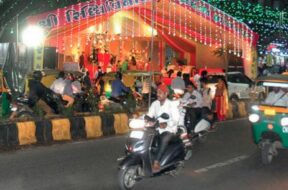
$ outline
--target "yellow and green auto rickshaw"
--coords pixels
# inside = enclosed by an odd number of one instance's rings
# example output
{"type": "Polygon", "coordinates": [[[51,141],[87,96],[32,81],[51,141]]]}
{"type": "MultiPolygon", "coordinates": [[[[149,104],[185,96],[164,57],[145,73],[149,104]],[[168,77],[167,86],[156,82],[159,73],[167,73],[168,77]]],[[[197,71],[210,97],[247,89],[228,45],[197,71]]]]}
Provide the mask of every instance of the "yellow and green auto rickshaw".
{"type": "Polygon", "coordinates": [[[265,95],[263,99],[259,99],[257,104],[253,105],[249,116],[249,120],[252,125],[252,132],[254,141],[261,149],[261,156],[263,164],[268,164],[272,162],[273,157],[278,155],[277,149],[283,148],[286,149],[288,148],[288,75],[273,75],[271,76],[261,77],[257,79],[255,84],[257,87],[261,87],[265,88],[265,95]]]}

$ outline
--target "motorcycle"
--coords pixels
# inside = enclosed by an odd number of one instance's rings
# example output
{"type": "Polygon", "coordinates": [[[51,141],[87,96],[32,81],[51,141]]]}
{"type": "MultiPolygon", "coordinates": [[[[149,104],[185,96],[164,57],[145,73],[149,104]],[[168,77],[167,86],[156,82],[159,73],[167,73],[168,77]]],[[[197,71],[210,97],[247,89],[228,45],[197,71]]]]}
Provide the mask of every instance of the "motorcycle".
{"type": "Polygon", "coordinates": [[[113,97],[111,97],[108,99],[104,96],[100,97],[101,102],[102,104],[107,106],[109,110],[110,109],[116,111],[124,111],[128,113],[132,113],[135,112],[136,108],[136,100],[131,89],[130,88],[129,92],[125,93],[124,95],[117,98],[113,97]]]}
{"type": "Polygon", "coordinates": [[[181,134],[185,133],[185,128],[182,132],[180,128],[173,141],[169,144],[160,161],[161,169],[158,173],[153,173],[152,168],[152,164],[156,157],[159,148],[157,127],[159,126],[158,118],[169,119],[169,115],[164,112],[161,116],[155,119],[151,119],[146,117],[145,119],[134,119],[129,123],[129,127],[133,129],[132,130],[129,135],[126,145],[126,156],[118,159],[119,163],[118,179],[119,185],[122,190],[129,190],[133,189],[138,181],[149,177],[153,177],[160,176],[165,174],[176,175],[178,172],[178,170],[184,167],[184,161],[187,153],[184,142],[181,138],[181,134]],[[149,120],[148,124],[144,120],[149,120]]]}
{"type": "Polygon", "coordinates": [[[10,105],[10,109],[12,113],[11,112],[10,119],[19,118],[26,118],[26,119],[35,117],[35,115],[33,111],[29,106],[29,101],[27,97],[18,97],[15,102],[10,105]]]}

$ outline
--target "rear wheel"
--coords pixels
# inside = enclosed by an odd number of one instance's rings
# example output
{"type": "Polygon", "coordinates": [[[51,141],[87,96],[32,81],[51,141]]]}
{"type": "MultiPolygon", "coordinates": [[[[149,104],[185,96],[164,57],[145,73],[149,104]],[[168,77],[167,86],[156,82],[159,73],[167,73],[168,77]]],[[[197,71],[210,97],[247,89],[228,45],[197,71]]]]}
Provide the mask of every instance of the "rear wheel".
{"type": "Polygon", "coordinates": [[[271,143],[264,143],[262,149],[261,153],[262,163],[266,165],[270,164],[272,162],[274,154],[273,147],[271,143]]]}
{"type": "Polygon", "coordinates": [[[128,166],[128,167],[124,169],[120,169],[118,175],[118,180],[120,187],[121,190],[131,190],[135,187],[137,180],[136,182],[137,172],[137,166],[128,166]]]}

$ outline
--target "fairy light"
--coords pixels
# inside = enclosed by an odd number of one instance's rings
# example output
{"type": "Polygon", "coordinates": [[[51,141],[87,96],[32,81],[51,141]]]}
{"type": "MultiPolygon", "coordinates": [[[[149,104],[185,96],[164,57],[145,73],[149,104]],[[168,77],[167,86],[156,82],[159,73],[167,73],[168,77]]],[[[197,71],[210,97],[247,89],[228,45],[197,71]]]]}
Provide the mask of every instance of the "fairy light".
{"type": "Polygon", "coordinates": [[[141,20],[141,9],[139,5],[138,10],[138,36],[141,37],[141,24],[140,26],[141,20]]]}
{"type": "MultiPolygon", "coordinates": [[[[73,18],[71,23],[70,30],[70,48],[74,47],[73,46],[73,30],[74,20],[73,18]]],[[[72,5],[72,10],[74,10],[74,5],[72,5]]]]}
{"type": "Polygon", "coordinates": [[[215,19],[217,18],[218,20],[218,12],[216,8],[215,12],[215,16],[214,14],[216,26],[215,29],[215,40],[216,44],[215,45],[217,49],[218,47],[218,27],[219,29],[218,22],[220,21],[215,19]]]}
{"type": "MultiPolygon", "coordinates": [[[[57,23],[56,30],[56,44],[57,42],[56,47],[56,52],[60,51],[59,50],[59,23],[57,23]]],[[[59,9],[57,9],[57,18],[59,18],[59,9]]]]}
{"type": "Polygon", "coordinates": [[[174,6],[173,4],[173,36],[177,35],[176,34],[176,4],[177,3],[173,2],[174,6]]]}
{"type": "MultiPolygon", "coordinates": [[[[77,30],[78,28],[77,33],[77,46],[79,49],[80,45],[80,22],[81,24],[80,20],[81,20],[79,17],[78,22],[77,30]]],[[[78,6],[78,10],[80,13],[81,9],[81,3],[79,3],[78,6]]]]}
{"type": "MultiPolygon", "coordinates": [[[[157,6],[158,1],[156,1],[155,4],[155,9],[154,18],[155,18],[157,14],[158,16],[157,12],[158,14],[158,4],[157,6]]],[[[158,27],[158,26],[156,22],[154,24],[154,28],[157,32],[158,30],[157,31],[158,27]]],[[[151,18],[153,18],[152,16],[151,18]]],[[[153,11],[152,10],[152,12],[153,12],[153,11]]]]}
{"type": "Polygon", "coordinates": [[[238,25],[237,30],[237,57],[240,57],[240,23],[238,23],[237,27],[238,25]]]}
{"type": "Polygon", "coordinates": [[[223,52],[226,52],[226,33],[222,31],[224,31],[224,23],[226,22],[226,18],[224,13],[222,16],[223,16],[223,19],[221,23],[221,36],[223,36],[223,40],[222,38],[223,43],[222,44],[223,52]]]}
{"type": "Polygon", "coordinates": [[[186,3],[184,5],[184,12],[185,10],[184,15],[184,37],[186,40],[187,36],[187,13],[188,7],[186,3]]]}
{"type": "Polygon", "coordinates": [[[135,31],[134,33],[135,27],[135,19],[134,21],[135,17],[135,5],[133,5],[132,12],[132,18],[133,16],[132,21],[132,38],[134,38],[134,35],[135,31]]]}
{"type": "Polygon", "coordinates": [[[236,24],[234,18],[232,24],[233,24],[232,28],[233,26],[233,34],[232,32],[233,36],[233,47],[234,55],[238,55],[237,54],[236,50],[237,52],[236,47],[236,39],[237,41],[236,34],[236,24]]]}
{"type": "MultiPolygon", "coordinates": [[[[180,37],[182,37],[182,11],[180,11],[179,22],[180,31],[179,29],[180,37]]],[[[179,1],[181,7],[182,3],[180,0],[180,3],[179,1]]]]}
{"type": "MultiPolygon", "coordinates": [[[[162,28],[163,26],[162,30],[162,34],[164,34],[164,26],[166,26],[165,21],[165,11],[166,13],[165,8],[165,3],[162,2],[162,28]]],[[[168,4],[168,6],[169,6],[169,5],[168,4]]]]}
{"type": "MultiPolygon", "coordinates": [[[[198,33],[197,26],[197,22],[195,20],[194,24],[195,22],[194,27],[195,34],[194,39],[195,37],[195,42],[199,41],[198,40],[197,37],[198,39],[197,35],[198,33]]],[[[193,0],[191,0],[191,1],[192,1],[193,0]]],[[[191,20],[191,22],[192,22],[192,21],[191,20]]]]}
{"type": "MultiPolygon", "coordinates": [[[[203,33],[202,29],[203,25],[202,20],[202,16],[200,16],[200,43],[202,43],[202,38],[203,36],[202,37],[203,33]]],[[[199,3],[199,7],[201,8],[202,7],[201,0],[199,3]]]]}
{"type": "Polygon", "coordinates": [[[230,18],[228,15],[228,51],[231,55],[232,51],[230,48],[232,43],[231,40],[231,35],[232,33],[229,28],[230,28],[231,24],[230,18]]]}
{"type": "MultiPolygon", "coordinates": [[[[144,22],[146,25],[147,10],[146,12],[147,7],[147,3],[144,3],[144,22]]],[[[144,30],[143,32],[143,36],[146,36],[146,32],[144,30]]]]}
{"type": "MultiPolygon", "coordinates": [[[[96,35],[95,33],[91,34],[93,35],[93,45],[95,46],[97,42],[96,35]]],[[[97,24],[97,16],[95,16],[94,19],[94,25],[96,28],[97,24]]],[[[94,0],[94,7],[98,6],[97,5],[96,0],[94,0]]],[[[113,10],[114,12],[114,9],[113,10]]]]}
{"type": "Polygon", "coordinates": [[[171,35],[171,0],[169,0],[168,15],[169,13],[168,18],[169,16],[168,30],[168,34],[171,35]]]}
{"type": "MultiPolygon", "coordinates": [[[[189,29],[192,30],[192,11],[190,10],[190,6],[189,8],[189,29]]],[[[193,0],[189,0],[189,5],[191,5],[192,1],[193,0]]],[[[192,35],[189,35],[189,39],[192,39],[192,35]]],[[[196,31],[195,32],[196,34],[196,31]]]]}
{"type": "Polygon", "coordinates": [[[209,34],[210,42],[209,46],[212,47],[212,12],[211,5],[209,5],[209,34]]]}
{"type": "MultiPolygon", "coordinates": [[[[65,33],[66,29],[66,22],[64,22],[64,28],[63,32],[64,30],[63,35],[63,51],[64,55],[66,51],[66,37],[65,35],[66,31],[65,33]]],[[[67,7],[64,7],[64,12],[66,12],[67,7]]]]}
{"type": "MultiPolygon", "coordinates": [[[[89,33],[86,33],[86,38],[87,36],[86,41],[86,45],[89,45],[89,33]]],[[[86,18],[86,28],[88,29],[89,28],[88,15],[86,18]]],[[[88,1],[88,9],[89,11],[90,4],[88,1]]],[[[84,42],[83,41],[83,43],[84,43],[84,42]]]]}
{"type": "Polygon", "coordinates": [[[107,38],[110,32],[111,35],[110,28],[110,24],[109,19],[110,17],[107,18],[107,16],[105,20],[106,24],[106,30],[107,34],[106,32],[106,36],[107,38]]]}
{"type": "MultiPolygon", "coordinates": [[[[203,14],[202,12],[202,16],[204,13],[204,20],[203,18],[204,24],[203,22],[204,26],[204,45],[207,45],[207,15],[205,11],[203,14]]],[[[205,4],[201,5],[204,6],[204,5],[205,4]]],[[[205,9],[206,11],[206,6],[205,9]]]]}

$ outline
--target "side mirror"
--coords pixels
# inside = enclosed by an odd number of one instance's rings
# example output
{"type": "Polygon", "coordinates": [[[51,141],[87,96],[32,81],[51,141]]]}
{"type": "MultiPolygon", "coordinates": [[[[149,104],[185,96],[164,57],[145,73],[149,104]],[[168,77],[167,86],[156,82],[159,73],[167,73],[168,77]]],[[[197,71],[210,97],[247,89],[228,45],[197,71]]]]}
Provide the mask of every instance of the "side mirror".
{"type": "Polygon", "coordinates": [[[163,113],[159,116],[163,119],[168,120],[170,118],[168,114],[167,113],[163,113]]]}

